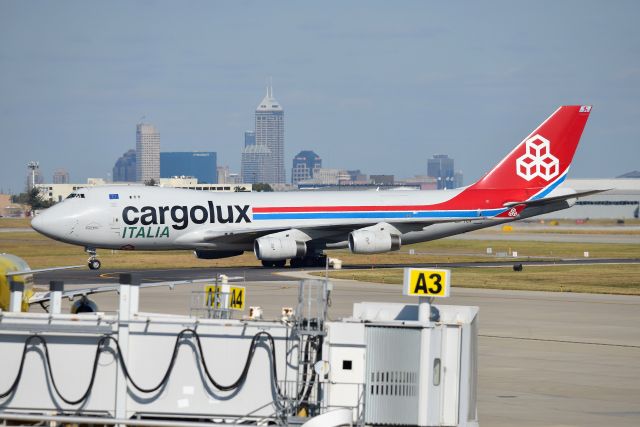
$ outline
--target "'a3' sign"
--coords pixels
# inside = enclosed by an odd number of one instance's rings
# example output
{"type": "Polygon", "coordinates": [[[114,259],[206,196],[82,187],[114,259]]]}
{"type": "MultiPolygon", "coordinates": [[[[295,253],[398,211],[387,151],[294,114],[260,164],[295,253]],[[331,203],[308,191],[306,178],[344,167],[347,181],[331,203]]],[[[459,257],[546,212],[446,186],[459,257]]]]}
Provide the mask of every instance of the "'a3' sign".
{"type": "Polygon", "coordinates": [[[438,297],[448,297],[450,292],[450,270],[441,269],[404,268],[403,294],[409,296],[438,297]]]}

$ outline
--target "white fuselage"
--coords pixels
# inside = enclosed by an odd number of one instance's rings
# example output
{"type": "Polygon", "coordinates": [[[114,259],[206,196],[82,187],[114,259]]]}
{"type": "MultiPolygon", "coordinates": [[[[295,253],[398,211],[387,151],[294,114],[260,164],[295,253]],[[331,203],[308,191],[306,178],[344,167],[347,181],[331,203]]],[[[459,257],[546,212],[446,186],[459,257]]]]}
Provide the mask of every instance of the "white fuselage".
{"type": "Polygon", "coordinates": [[[415,191],[308,192],[219,193],[132,185],[126,186],[99,187],[79,190],[74,196],[50,208],[35,219],[32,226],[51,238],[69,243],[94,248],[146,250],[193,249],[229,251],[244,251],[252,249],[255,237],[292,230],[315,230],[306,240],[319,239],[318,249],[345,247],[348,232],[380,223],[391,223],[402,236],[403,243],[413,243],[460,233],[508,221],[515,218],[494,218],[507,209],[498,204],[480,209],[473,208],[449,210],[433,208],[449,201],[463,190],[415,191]]]}

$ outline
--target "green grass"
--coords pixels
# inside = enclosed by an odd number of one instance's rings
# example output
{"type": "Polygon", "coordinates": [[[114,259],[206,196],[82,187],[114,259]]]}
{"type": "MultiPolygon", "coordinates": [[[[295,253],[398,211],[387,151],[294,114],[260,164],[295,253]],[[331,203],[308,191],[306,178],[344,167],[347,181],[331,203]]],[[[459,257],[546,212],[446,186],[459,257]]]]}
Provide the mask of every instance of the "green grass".
{"type": "Polygon", "coordinates": [[[0,228],[30,228],[31,218],[0,218],[0,228]]]}
{"type": "MultiPolygon", "coordinates": [[[[104,268],[141,269],[172,268],[188,268],[230,266],[256,266],[260,265],[252,253],[246,253],[241,256],[218,260],[201,260],[196,258],[191,251],[122,251],[98,250],[99,256],[104,268]]],[[[58,242],[36,233],[30,232],[9,232],[0,234],[0,253],[12,253],[26,260],[31,268],[42,268],[66,265],[78,265],[86,263],[88,256],[81,247],[58,242]]]]}
{"type": "MultiPolygon", "coordinates": [[[[548,265],[541,267],[525,266],[523,271],[515,272],[510,268],[452,268],[452,287],[518,290],[613,294],[634,295],[640,295],[640,264],[627,264],[625,265],[584,265],[574,266],[548,265]]],[[[401,284],[403,279],[403,269],[370,269],[368,270],[348,270],[330,272],[330,278],[346,279],[378,283],[401,284]]]]}
{"type": "Polygon", "coordinates": [[[368,265],[395,263],[429,263],[475,261],[486,261],[498,259],[495,255],[487,256],[486,249],[491,246],[494,254],[500,252],[511,253],[516,250],[520,259],[538,260],[549,259],[583,258],[585,250],[593,258],[640,258],[640,244],[551,242],[529,241],[464,240],[452,239],[443,239],[434,241],[415,244],[402,247],[402,251],[371,255],[361,255],[353,254],[346,250],[338,251],[330,251],[330,256],[341,258],[345,264],[368,265]],[[417,254],[411,255],[407,252],[413,248],[417,254]]]}

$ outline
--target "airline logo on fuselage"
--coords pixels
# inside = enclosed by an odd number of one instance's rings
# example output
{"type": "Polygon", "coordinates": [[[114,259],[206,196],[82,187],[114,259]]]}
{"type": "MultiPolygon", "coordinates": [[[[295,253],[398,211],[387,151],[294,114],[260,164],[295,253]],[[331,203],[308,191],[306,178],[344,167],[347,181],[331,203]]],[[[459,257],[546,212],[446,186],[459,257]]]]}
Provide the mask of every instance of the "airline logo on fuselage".
{"type": "Polygon", "coordinates": [[[162,225],[171,222],[171,227],[176,230],[182,230],[187,228],[191,224],[218,223],[222,224],[229,223],[248,223],[252,222],[249,216],[250,205],[215,205],[210,200],[206,206],[196,205],[189,207],[185,205],[175,206],[144,206],[140,208],[133,206],[126,206],[122,212],[122,218],[124,223],[130,226],[141,226],[162,225]]]}

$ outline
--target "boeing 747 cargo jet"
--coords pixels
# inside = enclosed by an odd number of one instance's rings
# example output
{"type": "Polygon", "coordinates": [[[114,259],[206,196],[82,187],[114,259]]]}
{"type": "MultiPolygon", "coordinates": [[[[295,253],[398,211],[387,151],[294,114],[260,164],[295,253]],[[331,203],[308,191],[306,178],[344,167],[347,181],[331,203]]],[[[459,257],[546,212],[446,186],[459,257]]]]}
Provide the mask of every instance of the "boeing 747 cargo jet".
{"type": "Polygon", "coordinates": [[[349,248],[353,253],[368,254],[397,250],[403,245],[432,240],[567,208],[579,197],[595,193],[599,190],[578,193],[571,189],[559,187],[565,178],[591,110],[591,106],[562,106],[530,134],[488,173],[472,186],[451,190],[415,191],[212,193],[191,190],[140,186],[107,186],[82,189],[73,193],[64,201],[48,209],[32,220],[32,227],[40,233],[63,242],[84,246],[91,255],[89,267],[96,270],[101,266],[95,252],[97,248],[128,250],[193,250],[198,258],[211,259],[236,256],[252,250],[265,267],[283,267],[288,259],[292,267],[324,264],[324,249],[349,248]]]}

